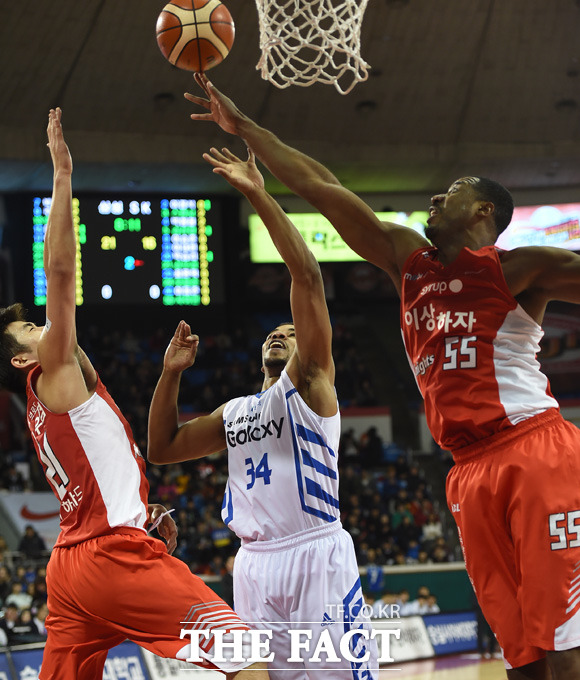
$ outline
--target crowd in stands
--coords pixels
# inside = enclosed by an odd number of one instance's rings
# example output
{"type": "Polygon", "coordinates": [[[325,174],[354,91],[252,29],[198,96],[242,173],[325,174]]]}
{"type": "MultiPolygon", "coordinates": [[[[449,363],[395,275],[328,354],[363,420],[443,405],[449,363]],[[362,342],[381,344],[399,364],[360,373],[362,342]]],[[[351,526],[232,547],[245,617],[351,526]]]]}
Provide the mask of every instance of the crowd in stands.
{"type": "Polygon", "coordinates": [[[417,590],[416,598],[411,599],[409,590],[404,589],[397,593],[392,593],[386,592],[377,597],[370,591],[365,592],[365,601],[372,609],[372,618],[395,618],[407,616],[436,614],[441,611],[437,603],[437,596],[431,592],[428,586],[422,585],[417,590]]]}
{"type": "MultiPolygon", "coordinates": [[[[446,543],[437,504],[420,469],[400,450],[395,458],[386,455],[387,447],[374,427],[370,427],[361,437],[352,430],[343,431],[339,449],[341,514],[343,524],[353,537],[359,564],[371,570],[375,566],[444,562],[456,558],[446,543]]],[[[160,467],[148,465],[150,500],[174,509],[180,535],[175,555],[185,561],[193,572],[227,578],[229,564],[239,545],[238,539],[221,521],[221,508],[227,473],[227,457],[222,453],[197,461],[160,467]]],[[[163,354],[173,330],[159,330],[144,338],[137,337],[133,332],[104,332],[94,326],[81,334],[79,341],[93,362],[109,391],[129,421],[140,449],[146,456],[148,407],[162,366],[163,354]]],[[[209,412],[232,397],[260,391],[262,383],[260,363],[262,338],[281,320],[269,318],[255,335],[240,331],[202,337],[195,366],[183,376],[179,407],[187,419],[194,413],[209,412]]],[[[19,551],[26,558],[13,569],[0,556],[0,606],[4,606],[4,618],[0,620],[0,646],[5,635],[11,641],[44,634],[40,623],[46,615],[45,551],[32,528],[25,532],[19,551]]],[[[371,373],[358,354],[350,330],[339,323],[335,325],[333,353],[335,358],[337,393],[341,406],[375,406],[378,400],[372,385],[371,373]]],[[[0,457],[0,488],[12,491],[47,490],[46,482],[28,439],[23,437],[27,451],[5,451],[0,457]]]]}
{"type": "Polygon", "coordinates": [[[3,536],[0,536],[0,606],[2,613],[0,620],[0,646],[21,644],[43,641],[46,637],[45,620],[48,613],[46,581],[46,566],[49,556],[42,538],[31,526],[27,526],[18,546],[18,551],[10,551],[3,536]]]}

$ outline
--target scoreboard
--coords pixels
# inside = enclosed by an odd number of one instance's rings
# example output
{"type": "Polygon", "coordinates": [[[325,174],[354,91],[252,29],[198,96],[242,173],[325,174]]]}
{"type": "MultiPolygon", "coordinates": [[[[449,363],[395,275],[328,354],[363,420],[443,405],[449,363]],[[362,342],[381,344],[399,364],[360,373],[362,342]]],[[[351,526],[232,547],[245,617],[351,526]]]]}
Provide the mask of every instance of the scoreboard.
{"type": "MultiPolygon", "coordinates": [[[[121,195],[81,195],[73,198],[73,216],[77,247],[76,262],[77,266],[76,305],[91,304],[124,305],[145,304],[169,307],[183,305],[206,307],[224,303],[224,268],[221,239],[222,231],[220,201],[204,197],[121,195]]],[[[46,279],[43,264],[44,239],[52,201],[49,196],[35,196],[32,200],[32,225],[33,297],[35,306],[46,305],[46,279]]]]}

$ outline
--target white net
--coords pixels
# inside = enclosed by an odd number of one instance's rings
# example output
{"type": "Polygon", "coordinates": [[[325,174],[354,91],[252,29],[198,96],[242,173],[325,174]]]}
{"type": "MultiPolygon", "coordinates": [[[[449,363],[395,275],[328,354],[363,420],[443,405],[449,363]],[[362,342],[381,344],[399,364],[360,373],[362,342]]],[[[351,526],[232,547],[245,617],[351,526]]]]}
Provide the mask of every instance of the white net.
{"type": "Polygon", "coordinates": [[[256,0],[259,18],[261,58],[256,67],[261,73],[262,78],[282,89],[295,85],[306,87],[318,82],[334,85],[341,94],[348,94],[357,83],[367,79],[370,66],[360,57],[360,38],[363,16],[369,0],[256,0]]]}

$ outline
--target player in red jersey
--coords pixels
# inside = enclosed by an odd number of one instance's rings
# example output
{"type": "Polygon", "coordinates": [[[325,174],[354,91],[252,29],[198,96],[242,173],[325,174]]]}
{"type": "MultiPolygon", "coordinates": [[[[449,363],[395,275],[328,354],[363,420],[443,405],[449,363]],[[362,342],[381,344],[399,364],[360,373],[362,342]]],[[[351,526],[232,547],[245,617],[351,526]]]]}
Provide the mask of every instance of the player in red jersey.
{"type": "MultiPolygon", "coordinates": [[[[28,427],[48,481],[60,502],[61,531],[47,568],[48,603],[47,638],[40,675],[41,680],[94,680],[102,676],[108,650],[128,638],[159,656],[182,659],[197,658],[197,649],[191,647],[189,635],[182,636],[182,629],[193,629],[207,633],[208,639],[200,643],[201,665],[225,672],[230,677],[269,678],[264,664],[230,661],[213,663],[213,630],[248,631],[237,615],[182,562],[169,555],[164,543],[147,535],[146,527],[164,508],[147,504],[148,484],[145,475],[145,463],[133,439],[129,425],[106,390],[86,355],[77,345],[75,321],[76,241],[73,221],[71,180],[72,162],[62,131],[60,109],[49,111],[48,142],[54,168],[52,204],[45,237],[44,264],[47,281],[46,325],[40,327],[26,320],[20,304],[0,310],[0,383],[13,390],[26,386],[28,427]]],[[[158,525],[171,550],[175,547],[176,527],[168,515],[158,525]]]]}
{"type": "Polygon", "coordinates": [[[432,197],[426,239],[406,227],[380,222],[365,203],[341,185],[334,175],[316,161],[281,142],[277,137],[248,118],[203,75],[194,76],[208,99],[186,93],[186,98],[208,111],[190,115],[193,120],[215,121],[227,132],[240,136],[278,179],[324,214],[354,251],[388,273],[401,297],[401,322],[406,350],[424,398],[429,426],[438,443],[453,452],[455,463],[447,482],[448,503],[458,525],[468,570],[484,612],[501,644],[509,678],[580,679],[580,487],[580,432],[563,419],[535,357],[542,333],[540,325],[548,302],[554,299],[580,303],[580,257],[566,250],[532,247],[503,252],[493,247],[498,235],[509,223],[514,205],[507,189],[486,178],[464,177],[454,182],[446,193],[432,197]]]}

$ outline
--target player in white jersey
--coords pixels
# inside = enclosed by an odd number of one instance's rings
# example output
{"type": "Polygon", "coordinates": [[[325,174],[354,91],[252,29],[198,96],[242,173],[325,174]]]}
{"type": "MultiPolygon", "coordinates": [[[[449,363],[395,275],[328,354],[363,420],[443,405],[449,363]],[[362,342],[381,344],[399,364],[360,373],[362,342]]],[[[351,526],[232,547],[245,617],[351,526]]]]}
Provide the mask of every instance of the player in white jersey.
{"type": "Polygon", "coordinates": [[[282,680],[378,678],[377,651],[366,616],[352,537],[340,526],[337,459],[341,420],[334,385],[335,370],[331,351],[332,333],[320,268],[298,231],[267,192],[251,151],[245,163],[226,149],[203,156],[223,176],[248,198],[264,222],[292,277],[290,299],[293,323],[283,323],[269,333],[262,347],[264,381],[261,393],[233,399],[206,416],[196,418],[178,428],[177,399],[181,373],[194,363],[199,339],[182,320],[165,354],[163,372],[152,400],[149,422],[149,461],[160,464],[199,458],[227,447],[229,472],[222,512],[223,521],[243,540],[234,565],[234,601],[236,612],[258,628],[272,630],[270,676],[282,680]],[[303,629],[302,642],[310,638],[308,648],[292,653],[290,629],[303,629]],[[350,640],[346,656],[339,648],[344,636],[350,640]],[[352,636],[359,627],[363,632],[352,636]]]}
{"type": "MultiPolygon", "coordinates": [[[[75,317],[76,260],[77,250],[72,209],[72,161],[63,135],[60,108],[49,112],[48,139],[54,170],[52,203],[45,237],[44,264],[47,281],[46,326],[40,327],[26,320],[20,303],[0,311],[0,384],[16,391],[26,385],[28,426],[42,467],[60,503],[61,532],[47,567],[48,606],[47,637],[40,674],[41,680],[95,680],[102,677],[108,650],[129,639],[161,657],[203,659],[200,665],[225,672],[230,677],[268,680],[266,666],[230,658],[219,661],[213,653],[214,629],[245,634],[249,627],[181,561],[171,557],[163,543],[147,534],[148,519],[153,520],[163,506],[147,506],[148,483],[145,474],[145,463],[133,439],[130,427],[103,385],[86,355],[77,345],[75,317]],[[203,632],[208,637],[194,650],[182,632],[189,629],[203,632]]],[[[171,550],[175,547],[176,526],[167,514],[158,525],[171,550]]]]}

